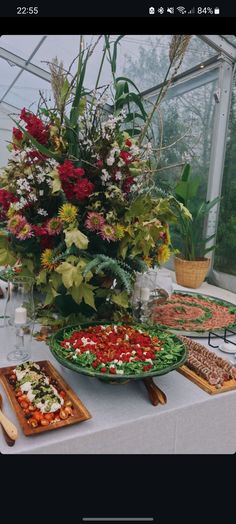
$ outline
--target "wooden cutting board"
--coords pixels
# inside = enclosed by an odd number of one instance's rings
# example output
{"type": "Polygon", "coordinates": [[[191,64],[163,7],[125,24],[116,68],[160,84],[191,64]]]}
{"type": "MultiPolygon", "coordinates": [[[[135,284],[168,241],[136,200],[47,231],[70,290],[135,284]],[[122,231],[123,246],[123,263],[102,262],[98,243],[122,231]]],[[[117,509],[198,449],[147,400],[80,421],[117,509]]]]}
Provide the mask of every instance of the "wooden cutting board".
{"type": "Polygon", "coordinates": [[[213,385],[211,385],[203,378],[197,375],[194,371],[189,369],[186,365],[184,365],[179,368],[176,370],[180,373],[197,385],[205,391],[210,394],[217,394],[229,391],[236,389],[236,380],[232,379],[227,381],[219,388],[213,385]]]}
{"type": "Polygon", "coordinates": [[[9,382],[7,377],[16,366],[0,368],[0,380],[2,383],[21,426],[23,431],[26,436],[30,436],[47,431],[68,426],[80,422],[90,419],[91,415],[87,409],[68,384],[64,380],[54,367],[49,361],[38,361],[35,363],[44,368],[46,375],[56,380],[61,389],[65,391],[66,395],[65,400],[70,400],[72,403],[74,411],[74,415],[64,420],[60,420],[60,422],[56,422],[47,426],[40,426],[33,428],[30,426],[25,418],[23,410],[16,399],[14,389],[9,382]]]}

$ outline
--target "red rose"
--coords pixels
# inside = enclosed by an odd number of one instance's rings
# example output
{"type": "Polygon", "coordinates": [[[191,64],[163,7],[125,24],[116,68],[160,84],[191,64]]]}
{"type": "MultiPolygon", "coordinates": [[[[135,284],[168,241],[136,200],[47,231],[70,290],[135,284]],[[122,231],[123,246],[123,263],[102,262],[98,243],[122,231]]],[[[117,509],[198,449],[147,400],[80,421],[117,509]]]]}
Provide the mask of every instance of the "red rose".
{"type": "Polygon", "coordinates": [[[120,158],[126,163],[124,164],[128,164],[132,162],[132,156],[126,151],[122,150],[120,153],[120,158]]]}
{"type": "Polygon", "coordinates": [[[65,160],[63,164],[62,164],[57,168],[60,175],[60,179],[62,180],[69,177],[73,176],[74,167],[71,161],[69,160],[65,160]]]}
{"type": "Polygon", "coordinates": [[[36,236],[43,236],[48,235],[48,232],[46,227],[42,225],[42,226],[41,226],[36,225],[32,226],[32,228],[36,236]]]}
{"type": "Polygon", "coordinates": [[[131,175],[130,177],[127,177],[124,182],[122,188],[125,193],[129,193],[130,191],[130,189],[134,181],[134,179],[131,175]]]}
{"type": "Polygon", "coordinates": [[[74,192],[74,188],[73,184],[71,184],[67,182],[62,182],[62,188],[65,194],[68,201],[72,201],[75,197],[74,192]]]}
{"type": "Polygon", "coordinates": [[[83,168],[75,168],[74,171],[74,175],[77,177],[84,176],[85,172],[83,168]]]}
{"type": "Polygon", "coordinates": [[[17,199],[14,194],[4,189],[0,189],[0,207],[2,208],[0,212],[0,218],[1,220],[5,220],[6,216],[6,214],[9,208],[11,203],[17,202],[17,199]]]}
{"type": "Polygon", "coordinates": [[[106,367],[103,367],[99,370],[103,373],[106,373],[107,369],[106,367]]]}
{"type": "Polygon", "coordinates": [[[127,147],[131,147],[132,145],[132,141],[129,139],[128,138],[125,142],[125,144],[127,147]]]}
{"type": "Polygon", "coordinates": [[[103,161],[100,159],[98,159],[96,163],[96,165],[98,168],[102,168],[103,166],[103,161]]]}
{"type": "Polygon", "coordinates": [[[23,134],[20,129],[13,127],[13,136],[17,141],[21,141],[23,137],[23,134]]]}
{"type": "Polygon", "coordinates": [[[111,374],[116,374],[116,368],[114,367],[110,367],[109,371],[110,371],[111,374]]]}
{"type": "Polygon", "coordinates": [[[49,132],[49,126],[44,124],[41,120],[41,119],[32,113],[28,112],[24,107],[21,112],[20,117],[26,124],[26,129],[28,133],[40,143],[44,145],[48,142],[49,132]]]}
{"type": "Polygon", "coordinates": [[[91,183],[88,179],[84,178],[85,179],[78,180],[75,186],[74,187],[74,193],[77,199],[79,200],[83,200],[90,196],[94,190],[95,185],[91,183]]]}
{"type": "Polygon", "coordinates": [[[26,123],[27,119],[28,115],[29,115],[29,111],[28,113],[24,107],[21,111],[20,115],[20,119],[25,121],[26,123]]]}

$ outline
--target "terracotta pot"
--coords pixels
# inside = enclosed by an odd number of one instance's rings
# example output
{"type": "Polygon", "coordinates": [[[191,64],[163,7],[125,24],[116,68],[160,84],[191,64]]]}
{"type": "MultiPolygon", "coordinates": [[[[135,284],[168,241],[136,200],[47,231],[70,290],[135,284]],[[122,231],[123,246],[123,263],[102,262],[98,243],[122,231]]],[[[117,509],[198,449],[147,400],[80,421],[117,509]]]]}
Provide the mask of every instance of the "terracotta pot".
{"type": "Polygon", "coordinates": [[[174,262],[176,277],[176,282],[180,285],[191,288],[196,288],[200,287],[204,280],[207,274],[209,268],[210,262],[210,258],[200,258],[193,261],[186,260],[180,257],[174,257],[174,262]]]}

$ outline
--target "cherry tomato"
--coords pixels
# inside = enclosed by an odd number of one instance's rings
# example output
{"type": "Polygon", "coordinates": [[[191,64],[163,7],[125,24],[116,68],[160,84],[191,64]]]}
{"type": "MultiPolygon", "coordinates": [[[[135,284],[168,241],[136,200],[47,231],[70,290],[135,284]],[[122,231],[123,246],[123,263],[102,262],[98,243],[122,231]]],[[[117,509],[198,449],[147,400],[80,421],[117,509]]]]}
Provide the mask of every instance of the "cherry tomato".
{"type": "Polygon", "coordinates": [[[42,420],[43,418],[43,414],[41,412],[37,411],[35,412],[34,413],[34,417],[38,422],[42,420]]]}
{"type": "Polygon", "coordinates": [[[49,420],[47,421],[52,421],[54,418],[54,413],[48,413],[44,414],[44,419],[49,420]]]}
{"type": "Polygon", "coordinates": [[[22,401],[21,400],[20,405],[23,409],[27,409],[28,407],[28,403],[26,401],[22,401]]]}
{"type": "Polygon", "coordinates": [[[62,398],[65,398],[66,394],[67,393],[63,390],[61,390],[60,393],[59,393],[62,398]]]}

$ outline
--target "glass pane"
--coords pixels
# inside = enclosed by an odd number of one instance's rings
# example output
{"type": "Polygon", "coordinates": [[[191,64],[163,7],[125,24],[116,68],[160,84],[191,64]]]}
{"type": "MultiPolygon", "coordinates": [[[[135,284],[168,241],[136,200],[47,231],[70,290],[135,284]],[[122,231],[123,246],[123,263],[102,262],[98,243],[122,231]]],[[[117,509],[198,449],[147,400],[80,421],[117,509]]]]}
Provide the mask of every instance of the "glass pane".
{"type": "Polygon", "coordinates": [[[179,96],[162,101],[159,115],[154,119],[154,132],[157,150],[156,153],[159,159],[159,173],[158,177],[163,184],[167,187],[173,187],[182,169],[182,165],[187,161],[191,163],[193,174],[201,176],[202,180],[201,190],[202,194],[206,194],[209,166],[214,113],[215,102],[213,96],[216,89],[216,82],[210,82],[204,85],[179,96]],[[160,143],[162,140],[162,145],[160,150],[160,143]]]}
{"type": "Polygon", "coordinates": [[[236,48],[236,35],[222,35],[223,37],[224,38],[230,43],[234,45],[236,48]]]}
{"type": "MultiPolygon", "coordinates": [[[[165,76],[169,62],[169,47],[171,39],[171,35],[156,35],[152,36],[132,35],[128,35],[122,40],[121,48],[121,52],[123,63],[123,73],[130,77],[136,83],[140,90],[145,90],[157,85],[164,81],[165,76]]],[[[195,66],[216,54],[216,51],[204,42],[198,36],[193,36],[188,47],[181,66],[178,73],[180,73],[195,66]]]]}
{"type": "Polygon", "coordinates": [[[49,102],[52,96],[50,83],[28,72],[24,71],[14,85],[11,90],[6,97],[4,101],[17,107],[21,108],[25,107],[30,109],[32,111],[36,111],[38,106],[39,98],[39,90],[41,90],[45,99],[49,102]]]}
{"type": "Polygon", "coordinates": [[[42,38],[43,35],[2,35],[0,41],[0,46],[5,49],[13,53],[22,58],[26,59],[30,56],[37,45],[42,38]]]}
{"type": "MultiPolygon", "coordinates": [[[[192,170],[191,178],[199,176],[201,181],[196,196],[191,201],[191,212],[195,213],[199,207],[200,203],[206,200],[207,189],[213,128],[215,101],[213,96],[216,89],[216,81],[213,81],[179,96],[163,101],[159,115],[156,117],[154,125],[154,132],[156,143],[156,158],[159,159],[157,171],[155,175],[156,186],[166,191],[172,192],[180,178],[183,167],[187,161],[190,163],[192,170]]],[[[174,247],[181,250],[182,243],[172,227],[172,239],[174,247]]],[[[202,221],[197,233],[197,243],[202,239],[204,225],[202,221]]],[[[202,256],[200,253],[195,256],[202,256]]]]}
{"type": "Polygon", "coordinates": [[[1,77],[0,84],[0,99],[3,99],[2,98],[12,82],[19,72],[21,70],[17,66],[10,64],[5,60],[1,58],[0,59],[0,79],[1,77]]]}
{"type": "Polygon", "coordinates": [[[216,242],[217,247],[215,253],[214,268],[224,273],[228,273],[232,275],[236,275],[236,208],[235,204],[236,200],[236,173],[235,169],[236,159],[236,88],[234,84],[233,90],[228,130],[226,146],[226,153],[221,197],[222,195],[219,218],[218,231],[216,242]]]}
{"type": "Polygon", "coordinates": [[[12,108],[7,107],[5,104],[1,103],[0,108],[0,168],[6,165],[8,159],[10,155],[10,153],[7,148],[7,143],[11,140],[13,123],[8,114],[11,112],[12,108]]]}

